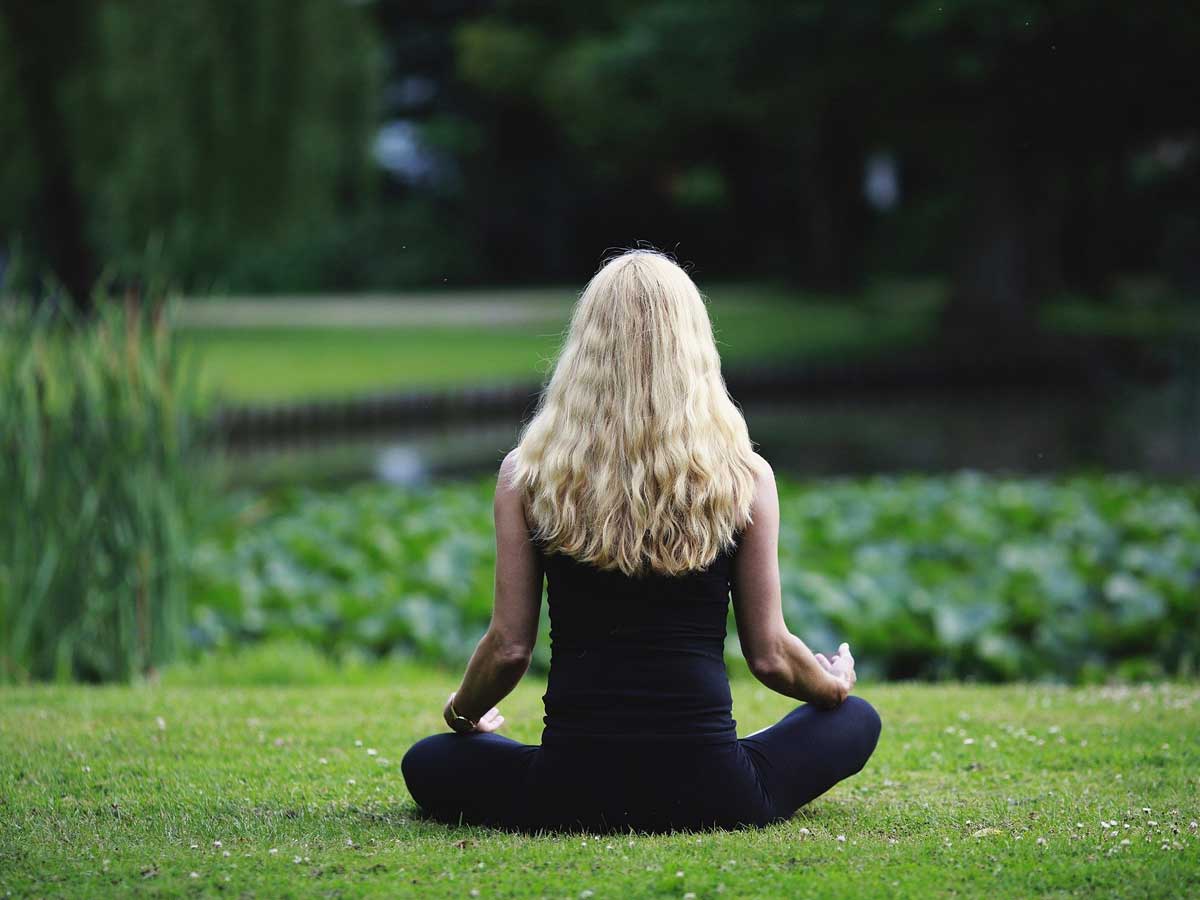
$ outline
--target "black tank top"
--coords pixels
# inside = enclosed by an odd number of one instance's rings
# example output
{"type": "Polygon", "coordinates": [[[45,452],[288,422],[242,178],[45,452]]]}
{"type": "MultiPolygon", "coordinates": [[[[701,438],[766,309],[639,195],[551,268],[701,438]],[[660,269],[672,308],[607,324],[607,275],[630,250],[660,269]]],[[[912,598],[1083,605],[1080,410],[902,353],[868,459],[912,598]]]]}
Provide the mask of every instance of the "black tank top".
{"type": "Polygon", "coordinates": [[[707,568],[673,576],[652,573],[639,577],[599,569],[560,553],[547,554],[536,536],[533,541],[545,570],[551,630],[551,660],[545,704],[543,743],[643,740],[686,741],[697,743],[737,741],[724,654],[733,562],[742,539],[740,531],[733,549],[721,552],[707,568]]]}

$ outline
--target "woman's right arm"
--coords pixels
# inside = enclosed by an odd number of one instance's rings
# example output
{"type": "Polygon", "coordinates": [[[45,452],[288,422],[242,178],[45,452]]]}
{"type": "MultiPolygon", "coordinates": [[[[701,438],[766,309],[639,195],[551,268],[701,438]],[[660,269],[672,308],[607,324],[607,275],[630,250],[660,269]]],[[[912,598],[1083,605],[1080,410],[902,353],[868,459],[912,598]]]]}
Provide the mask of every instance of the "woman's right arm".
{"type": "Polygon", "coordinates": [[[778,559],[779,511],[778,493],[773,470],[765,460],[756,456],[758,465],[756,497],[752,513],[753,522],[745,529],[732,576],[732,594],[739,638],[743,654],[753,675],[769,688],[792,698],[826,707],[835,707],[841,704],[853,688],[855,677],[848,646],[844,643],[832,660],[820,661],[801,640],[790,632],[783,617],[778,559]]]}

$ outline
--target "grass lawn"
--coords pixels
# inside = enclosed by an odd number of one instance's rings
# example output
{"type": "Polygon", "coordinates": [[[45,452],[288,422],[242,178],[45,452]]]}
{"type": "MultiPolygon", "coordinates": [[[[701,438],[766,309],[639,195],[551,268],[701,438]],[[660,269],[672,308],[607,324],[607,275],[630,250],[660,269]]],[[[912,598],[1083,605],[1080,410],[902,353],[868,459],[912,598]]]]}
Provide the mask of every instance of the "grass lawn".
{"type": "MultiPolygon", "coordinates": [[[[0,892],[7,896],[196,895],[230,896],[605,897],[1122,896],[1197,896],[1200,892],[1200,747],[1200,687],[1088,688],[859,685],[881,712],[885,729],[876,755],[862,774],[812,804],[790,822],[761,831],[643,836],[522,836],[421,822],[404,787],[398,763],[408,743],[439,726],[439,705],[456,682],[453,674],[406,669],[392,686],[9,688],[0,693],[0,892]]],[[[740,733],[751,732],[784,714],[791,702],[739,677],[733,686],[740,733]]],[[[530,681],[503,704],[509,735],[528,742],[539,737],[543,684],[530,681]]]]}
{"type": "MultiPolygon", "coordinates": [[[[236,403],[333,396],[416,386],[438,386],[541,379],[556,354],[575,299],[574,289],[495,292],[495,303],[542,311],[532,320],[446,325],[447,306],[479,304],[490,296],[484,291],[412,299],[401,295],[373,304],[427,307],[430,323],[393,325],[378,321],[361,327],[353,325],[353,315],[337,313],[337,299],[327,301],[333,326],[318,327],[320,300],[281,302],[279,322],[224,328],[208,323],[183,330],[183,345],[198,355],[205,394],[236,403]],[[299,307],[306,315],[292,315],[299,307]]],[[[939,289],[936,284],[916,282],[879,286],[853,302],[760,286],[716,286],[709,291],[710,309],[723,359],[727,365],[859,355],[917,343],[932,333],[939,289]]],[[[396,310],[418,320],[419,310],[396,310]]]]}

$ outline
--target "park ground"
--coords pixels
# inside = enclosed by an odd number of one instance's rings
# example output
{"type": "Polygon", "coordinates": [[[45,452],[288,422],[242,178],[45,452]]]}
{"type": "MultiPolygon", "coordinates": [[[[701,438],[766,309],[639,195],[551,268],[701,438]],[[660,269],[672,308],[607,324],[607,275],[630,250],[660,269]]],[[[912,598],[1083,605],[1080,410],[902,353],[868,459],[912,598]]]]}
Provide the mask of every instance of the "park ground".
{"type": "MultiPolygon", "coordinates": [[[[199,364],[200,388],[205,397],[229,403],[258,403],[341,396],[385,390],[541,380],[553,364],[579,290],[575,286],[339,296],[197,298],[185,301],[178,312],[182,342],[199,364]]],[[[875,282],[850,299],[765,284],[719,284],[706,288],[706,299],[724,364],[732,369],[749,365],[843,362],[901,353],[931,341],[948,287],[934,279],[892,279],[875,282]]],[[[1043,310],[1042,325],[1051,333],[1152,339],[1200,334],[1200,314],[1188,305],[1141,302],[1135,292],[1103,306],[1062,297],[1043,310]]]]}
{"type": "MultiPolygon", "coordinates": [[[[217,667],[145,687],[15,687],[0,692],[0,893],[6,896],[449,897],[959,897],[1183,897],[1200,895],[1200,687],[1174,684],[1111,687],[860,685],[860,693],[879,708],[885,726],[877,752],[864,771],[782,824],[761,831],[595,836],[580,834],[526,836],[423,822],[405,788],[398,764],[408,744],[439,727],[440,703],[457,682],[452,672],[393,666],[385,681],[359,673],[343,683],[231,686],[217,667]]],[[[791,703],[734,672],[735,716],[744,735],[786,713],[791,703]]],[[[511,737],[532,742],[539,737],[543,683],[530,679],[502,704],[511,737]]]]}
{"type": "MultiPolygon", "coordinates": [[[[578,295],[578,288],[558,287],[380,295],[203,299],[184,302],[179,313],[183,342],[200,363],[203,393],[230,402],[262,402],[335,396],[389,388],[432,387],[541,379],[553,362],[578,295]]],[[[837,298],[760,285],[719,285],[707,296],[721,355],[732,365],[855,357],[912,346],[930,336],[944,290],[937,282],[917,280],[879,284],[849,303],[837,298]]]]}

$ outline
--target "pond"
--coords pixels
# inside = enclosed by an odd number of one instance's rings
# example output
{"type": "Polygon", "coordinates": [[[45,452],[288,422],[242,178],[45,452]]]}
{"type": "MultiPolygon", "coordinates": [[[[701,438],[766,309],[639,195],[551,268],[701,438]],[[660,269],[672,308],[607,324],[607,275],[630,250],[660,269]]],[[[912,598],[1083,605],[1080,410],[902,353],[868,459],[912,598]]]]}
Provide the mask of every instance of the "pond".
{"type": "MultiPolygon", "coordinates": [[[[1046,389],[909,387],[893,391],[832,392],[827,395],[747,403],[743,408],[756,447],[778,470],[800,478],[897,472],[934,472],[967,469],[996,472],[1049,473],[1095,469],[1133,471],[1170,478],[1200,476],[1200,401],[1194,388],[1174,383],[1164,389],[1063,387],[1046,389]]],[[[337,484],[372,479],[413,485],[434,479],[491,473],[516,440],[520,422],[510,419],[465,425],[459,424],[403,431],[379,431],[354,439],[309,438],[228,452],[219,462],[222,478],[235,485],[337,484]]]]}

